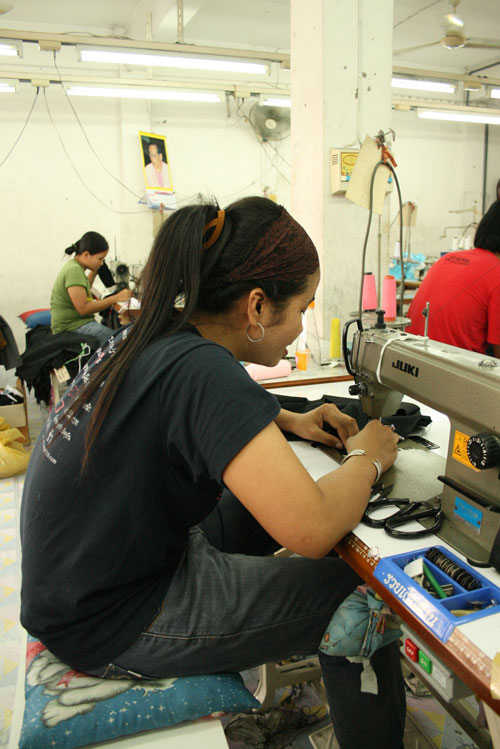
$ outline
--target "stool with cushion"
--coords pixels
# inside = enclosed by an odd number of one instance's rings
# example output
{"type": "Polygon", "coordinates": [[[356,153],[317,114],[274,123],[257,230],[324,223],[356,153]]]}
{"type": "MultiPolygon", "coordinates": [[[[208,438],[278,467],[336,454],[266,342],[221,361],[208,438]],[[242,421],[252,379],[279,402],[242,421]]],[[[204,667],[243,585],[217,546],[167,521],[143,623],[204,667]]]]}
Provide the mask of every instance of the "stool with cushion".
{"type": "MultiPolygon", "coordinates": [[[[177,738],[182,739],[184,733],[203,734],[190,745],[227,746],[219,720],[217,731],[209,726],[213,721],[207,720],[192,724],[184,722],[205,718],[218,718],[221,714],[247,711],[259,708],[260,704],[246,688],[240,674],[218,674],[146,681],[103,679],[75,671],[57,659],[36,639],[28,636],[26,651],[26,671],[24,681],[25,703],[18,744],[11,742],[9,746],[21,749],[50,749],[57,747],[71,749],[144,732],[184,724],[185,731],[177,730],[177,738]]],[[[16,711],[21,709],[22,695],[18,694],[16,711]]],[[[14,720],[12,741],[17,738],[14,720]]],[[[131,744],[124,742],[124,746],[138,746],[137,740],[131,744]]],[[[148,746],[150,738],[155,733],[144,736],[148,746]]]]}

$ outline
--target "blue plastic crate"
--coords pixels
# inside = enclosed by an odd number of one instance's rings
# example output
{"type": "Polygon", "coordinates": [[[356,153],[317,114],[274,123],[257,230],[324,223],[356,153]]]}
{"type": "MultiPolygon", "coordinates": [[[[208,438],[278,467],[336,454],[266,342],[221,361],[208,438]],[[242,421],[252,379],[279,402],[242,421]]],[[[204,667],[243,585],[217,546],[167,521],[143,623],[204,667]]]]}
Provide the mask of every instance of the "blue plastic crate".
{"type": "Polygon", "coordinates": [[[456,626],[500,611],[500,588],[479,573],[448,550],[440,546],[431,546],[423,549],[382,558],[375,569],[374,575],[394,597],[402,603],[443,642],[447,641],[456,626]],[[422,558],[440,585],[450,583],[453,587],[453,594],[443,599],[435,598],[403,571],[407,564],[418,558],[422,558]],[[426,552],[433,547],[469,573],[480,584],[475,590],[467,590],[449,576],[426,557],[426,552]],[[484,602],[485,608],[460,616],[453,614],[453,610],[466,609],[472,600],[484,602]]]}

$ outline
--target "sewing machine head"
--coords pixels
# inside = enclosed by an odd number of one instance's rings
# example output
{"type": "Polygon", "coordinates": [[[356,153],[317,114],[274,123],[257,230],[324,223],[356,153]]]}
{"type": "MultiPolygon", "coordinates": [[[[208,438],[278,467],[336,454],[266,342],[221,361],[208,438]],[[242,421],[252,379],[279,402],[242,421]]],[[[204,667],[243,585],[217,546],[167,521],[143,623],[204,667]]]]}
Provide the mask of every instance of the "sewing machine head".
{"type": "MultiPolygon", "coordinates": [[[[356,380],[349,392],[359,395],[365,414],[373,418],[395,414],[404,394],[448,416],[450,423],[450,438],[444,475],[438,478],[443,485],[441,500],[446,519],[440,536],[476,563],[500,566],[500,360],[454,347],[387,327],[363,330],[360,320],[348,322],[344,331],[344,353],[347,368],[356,380]],[[350,356],[346,356],[347,329],[355,321],[359,328],[354,334],[350,356]]],[[[424,456],[421,470],[426,472],[424,456]]]]}

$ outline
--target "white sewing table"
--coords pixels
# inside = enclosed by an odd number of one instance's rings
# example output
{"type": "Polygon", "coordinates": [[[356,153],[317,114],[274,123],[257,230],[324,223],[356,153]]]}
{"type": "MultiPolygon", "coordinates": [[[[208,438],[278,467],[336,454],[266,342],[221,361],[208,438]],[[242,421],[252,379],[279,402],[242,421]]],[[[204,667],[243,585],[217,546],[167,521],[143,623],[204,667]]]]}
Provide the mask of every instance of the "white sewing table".
{"type": "MultiPolygon", "coordinates": [[[[500,613],[494,613],[456,627],[445,644],[416,617],[373,576],[379,557],[383,557],[438,545],[446,548],[465,561],[465,557],[436,536],[432,535],[416,538],[403,539],[390,537],[384,530],[359,524],[335,549],[360,576],[370,584],[423,642],[496,714],[500,716],[500,700],[492,698],[491,685],[496,686],[496,694],[500,693],[500,673],[496,666],[492,668],[495,655],[500,652],[500,613]]],[[[348,392],[349,381],[344,371],[339,371],[340,381],[322,381],[318,384],[302,384],[295,379],[293,388],[278,381],[262,383],[275,394],[304,396],[311,400],[320,399],[323,395],[351,397],[348,392]]],[[[293,448],[315,480],[332,469],[335,464],[332,459],[320,450],[305,442],[290,442],[293,448]]],[[[424,435],[441,447],[432,451],[446,458],[450,427],[446,416],[418,402],[422,413],[432,416],[432,421],[424,435]]],[[[493,568],[481,568],[477,571],[500,587],[500,574],[493,568]]],[[[415,522],[407,528],[417,530],[420,526],[415,522]]],[[[405,395],[403,401],[418,403],[405,395]]],[[[486,712],[489,717],[491,712],[486,707],[486,712]]]]}

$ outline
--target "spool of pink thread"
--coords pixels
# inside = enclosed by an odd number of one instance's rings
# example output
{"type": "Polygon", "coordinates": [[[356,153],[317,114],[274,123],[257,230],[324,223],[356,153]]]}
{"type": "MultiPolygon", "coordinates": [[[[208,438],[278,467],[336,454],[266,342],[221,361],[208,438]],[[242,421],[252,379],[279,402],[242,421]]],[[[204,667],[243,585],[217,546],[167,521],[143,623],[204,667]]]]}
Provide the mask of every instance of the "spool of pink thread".
{"type": "Polygon", "coordinates": [[[385,311],[385,321],[394,321],[396,318],[396,280],[394,276],[390,275],[386,275],[383,280],[382,307],[385,311]]]}
{"type": "Polygon", "coordinates": [[[375,278],[372,272],[366,272],[364,275],[362,297],[362,309],[365,311],[373,311],[377,309],[377,298],[375,282],[375,278]]]}

